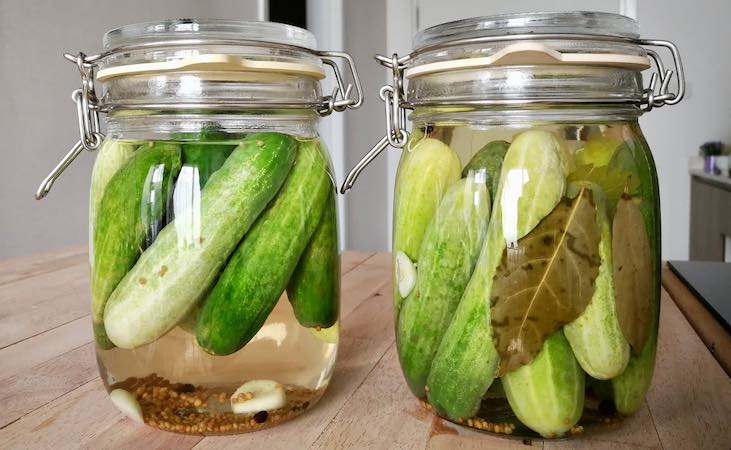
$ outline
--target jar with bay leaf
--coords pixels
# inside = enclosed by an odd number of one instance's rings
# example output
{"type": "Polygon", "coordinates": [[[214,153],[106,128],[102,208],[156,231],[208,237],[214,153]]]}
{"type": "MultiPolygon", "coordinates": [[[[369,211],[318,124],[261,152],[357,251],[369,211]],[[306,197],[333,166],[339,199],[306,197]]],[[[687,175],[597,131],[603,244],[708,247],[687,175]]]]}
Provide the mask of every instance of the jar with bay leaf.
{"type": "Polygon", "coordinates": [[[639,40],[635,21],[615,14],[579,13],[531,13],[470,19],[435,26],[417,34],[413,54],[400,58],[377,58],[393,71],[396,83],[384,89],[390,128],[381,143],[403,148],[397,170],[393,203],[394,315],[399,359],[408,387],[438,414],[454,422],[489,432],[550,438],[600,431],[639,410],[652,378],[657,342],[659,310],[660,243],[658,183],[652,156],[637,121],[642,112],[682,98],[683,78],[679,54],[671,42],[639,40]],[[649,46],[668,47],[674,58],[675,71],[665,72],[658,56],[649,46]],[[658,68],[645,89],[641,72],[654,60],[658,68]],[[412,132],[407,134],[403,108],[411,108],[412,132]],[[401,76],[409,80],[405,92],[401,92],[401,76]]]}

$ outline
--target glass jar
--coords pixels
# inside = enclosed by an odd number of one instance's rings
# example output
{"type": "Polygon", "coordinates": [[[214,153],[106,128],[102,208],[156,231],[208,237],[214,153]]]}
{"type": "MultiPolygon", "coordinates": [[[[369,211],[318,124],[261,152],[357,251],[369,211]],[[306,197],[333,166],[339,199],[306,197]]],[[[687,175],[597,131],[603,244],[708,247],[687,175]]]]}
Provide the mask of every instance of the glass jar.
{"type": "Polygon", "coordinates": [[[37,196],[44,196],[57,176],[82,149],[99,150],[90,182],[90,246],[92,317],[99,371],[114,403],[131,418],[163,430],[199,434],[233,433],[262,429],[293,418],[316,404],[330,381],[337,351],[340,279],[335,188],[329,154],[316,131],[319,116],[359,106],[361,92],[352,61],[345,53],[315,51],[315,37],[306,30],[282,24],[215,20],[172,20],[124,26],[106,33],[101,56],[66,56],[78,64],[83,87],[74,93],[79,115],[80,141],[42,185],[37,196]],[[319,92],[325,64],[334,69],[338,87],[330,97],[319,92]],[[352,85],[344,86],[334,57],[346,58],[357,89],[356,97],[351,97],[352,85]],[[98,112],[106,112],[106,136],[100,133],[98,112]],[[104,95],[95,96],[94,81],[101,83],[104,95]]]}
{"type": "Polygon", "coordinates": [[[435,26],[417,34],[412,55],[376,58],[393,71],[394,85],[383,87],[382,96],[387,103],[387,134],[348,178],[342,190],[349,188],[362,167],[388,144],[403,148],[395,181],[393,231],[395,329],[401,369],[412,392],[447,420],[495,433],[552,438],[600,430],[635,412],[642,405],[652,377],[657,342],[660,282],[660,222],[657,179],[652,156],[637,121],[643,110],[680,101],[683,91],[682,66],[676,49],[670,42],[639,40],[637,22],[619,15],[583,12],[518,14],[469,19],[435,26]],[[649,46],[668,47],[675,59],[675,71],[665,71],[660,58],[649,46]],[[650,68],[653,59],[659,70],[644,89],[641,71],[650,68]],[[412,109],[413,132],[409,135],[405,129],[405,109],[412,109]],[[673,72],[678,74],[677,93],[669,92],[673,72]],[[409,81],[403,93],[402,76],[409,81]]]}

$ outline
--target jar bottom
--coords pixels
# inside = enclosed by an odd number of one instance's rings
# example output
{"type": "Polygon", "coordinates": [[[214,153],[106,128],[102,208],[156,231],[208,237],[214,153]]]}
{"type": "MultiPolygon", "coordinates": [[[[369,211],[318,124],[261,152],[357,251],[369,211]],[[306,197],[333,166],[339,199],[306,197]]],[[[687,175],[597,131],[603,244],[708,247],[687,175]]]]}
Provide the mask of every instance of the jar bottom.
{"type": "MultiPolygon", "coordinates": [[[[475,416],[462,421],[454,420],[441,416],[444,420],[490,434],[505,437],[532,439],[547,439],[521,423],[519,419],[515,416],[506,398],[499,396],[491,396],[489,392],[480,405],[480,409],[475,416]]],[[[618,414],[611,403],[591,397],[587,391],[586,403],[580,421],[564,435],[550,440],[567,440],[575,437],[601,434],[618,428],[626,417],[618,414]]],[[[425,399],[419,399],[423,406],[429,410],[434,411],[431,405],[425,399]]]]}
{"type": "Polygon", "coordinates": [[[314,389],[291,385],[284,385],[287,402],[283,407],[277,409],[247,414],[236,414],[231,411],[230,398],[238,386],[222,386],[210,387],[181,383],[173,383],[155,374],[151,374],[143,378],[132,377],[108,387],[109,392],[118,389],[123,389],[133,395],[138,402],[146,425],[162,430],[185,434],[214,435],[235,434],[260,430],[281,424],[298,416],[316,404],[324,393],[326,386],[314,389]]]}

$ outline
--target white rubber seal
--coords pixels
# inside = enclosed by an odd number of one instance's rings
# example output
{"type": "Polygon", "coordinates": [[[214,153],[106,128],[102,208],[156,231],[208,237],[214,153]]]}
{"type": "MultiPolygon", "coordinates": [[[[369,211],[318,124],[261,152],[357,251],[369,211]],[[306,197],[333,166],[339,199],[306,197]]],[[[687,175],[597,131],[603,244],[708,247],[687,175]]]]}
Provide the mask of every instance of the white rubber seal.
{"type": "Polygon", "coordinates": [[[587,65],[617,67],[643,71],[651,66],[648,56],[599,53],[561,53],[543,44],[534,42],[524,42],[507,46],[494,54],[486,57],[468,58],[437,62],[416,66],[405,71],[404,75],[407,79],[439,72],[445,72],[455,70],[464,70],[497,66],[520,65],[587,65]]]}

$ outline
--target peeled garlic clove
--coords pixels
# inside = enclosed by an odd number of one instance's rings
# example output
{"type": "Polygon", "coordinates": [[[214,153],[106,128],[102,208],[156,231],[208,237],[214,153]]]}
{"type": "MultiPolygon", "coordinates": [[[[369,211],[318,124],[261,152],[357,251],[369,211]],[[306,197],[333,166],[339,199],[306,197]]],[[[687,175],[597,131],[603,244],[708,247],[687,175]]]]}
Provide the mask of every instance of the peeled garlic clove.
{"type": "Polygon", "coordinates": [[[329,328],[319,328],[321,329],[313,328],[307,328],[311,333],[319,339],[327,343],[335,344],[338,343],[339,337],[339,321],[338,321],[329,328]]]}
{"type": "Polygon", "coordinates": [[[395,260],[397,280],[399,292],[402,298],[406,298],[414,288],[416,280],[416,270],[415,266],[406,254],[401,251],[397,251],[395,260]]]}
{"type": "Polygon", "coordinates": [[[124,389],[118,388],[109,393],[110,398],[114,404],[121,412],[134,421],[140,423],[144,423],[143,415],[141,407],[134,395],[124,389]]]}
{"type": "Polygon", "coordinates": [[[281,384],[271,380],[251,380],[240,386],[233,394],[230,399],[232,411],[236,414],[247,414],[256,413],[262,411],[268,411],[284,407],[286,403],[286,398],[284,388],[281,384]]]}

